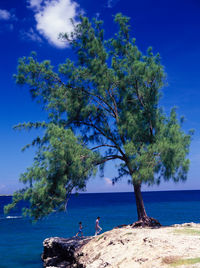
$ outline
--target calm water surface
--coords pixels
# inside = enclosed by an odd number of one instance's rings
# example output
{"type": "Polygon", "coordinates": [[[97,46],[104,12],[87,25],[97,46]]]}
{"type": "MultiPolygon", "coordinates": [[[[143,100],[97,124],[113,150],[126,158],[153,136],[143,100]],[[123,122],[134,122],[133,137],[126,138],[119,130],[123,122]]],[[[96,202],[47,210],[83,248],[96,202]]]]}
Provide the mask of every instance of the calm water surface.
{"type": "MultiPolygon", "coordinates": [[[[104,231],[109,230],[118,225],[131,223],[137,220],[134,193],[102,193],[98,194],[81,194],[78,196],[73,196],[69,202],[67,213],[56,213],[33,225],[29,219],[20,218],[20,207],[8,217],[3,214],[3,206],[11,201],[11,197],[0,197],[0,253],[1,259],[0,264],[0,268],[41,268],[42,264],[40,257],[42,250],[42,243],[45,238],[53,236],[68,237],[75,235],[78,230],[78,222],[82,221],[84,229],[83,228],[84,235],[94,235],[94,225],[96,217],[101,216],[100,225],[104,231]]],[[[147,192],[143,193],[144,201],[148,215],[158,219],[164,225],[169,225],[177,223],[190,222],[200,222],[200,191],[168,191],[164,192],[147,192]]]]}

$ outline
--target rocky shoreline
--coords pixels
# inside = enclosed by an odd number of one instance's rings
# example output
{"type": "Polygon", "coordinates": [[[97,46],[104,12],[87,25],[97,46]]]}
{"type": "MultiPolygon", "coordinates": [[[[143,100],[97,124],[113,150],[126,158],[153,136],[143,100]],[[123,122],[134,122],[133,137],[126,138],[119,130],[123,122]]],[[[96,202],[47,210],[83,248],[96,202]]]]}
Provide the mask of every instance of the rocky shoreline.
{"type": "Polygon", "coordinates": [[[43,245],[44,249],[43,253],[41,257],[43,261],[44,267],[50,267],[69,268],[74,267],[81,268],[86,267],[82,264],[80,264],[78,260],[81,255],[81,251],[80,250],[85,244],[89,242],[92,238],[88,237],[78,238],[78,239],[74,237],[72,238],[68,238],[52,237],[44,240],[43,245]]]}
{"type": "Polygon", "coordinates": [[[136,268],[138,267],[149,268],[172,267],[172,265],[177,265],[177,267],[186,268],[191,267],[200,268],[200,224],[190,223],[186,223],[181,225],[176,225],[168,227],[152,228],[132,228],[131,226],[127,226],[109,231],[95,237],[73,238],[68,239],[64,238],[54,237],[45,239],[43,243],[44,249],[42,256],[44,267],[49,268],[101,268],[105,267],[112,268],[136,268]]]}

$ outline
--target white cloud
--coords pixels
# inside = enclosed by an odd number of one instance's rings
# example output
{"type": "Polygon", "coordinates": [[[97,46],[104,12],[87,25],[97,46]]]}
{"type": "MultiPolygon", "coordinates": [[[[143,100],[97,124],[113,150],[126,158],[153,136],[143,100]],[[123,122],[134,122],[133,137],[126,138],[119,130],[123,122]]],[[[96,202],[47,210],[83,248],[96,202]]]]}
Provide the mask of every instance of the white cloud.
{"type": "Polygon", "coordinates": [[[9,24],[8,27],[8,28],[11,32],[12,30],[13,32],[14,26],[13,24],[9,24]]]}
{"type": "Polygon", "coordinates": [[[108,0],[107,3],[107,7],[110,8],[112,7],[112,0],[108,0]]]}
{"type": "Polygon", "coordinates": [[[42,2],[42,0],[28,0],[29,7],[32,8],[36,8],[36,9],[40,8],[40,6],[42,2]]]}
{"type": "Polygon", "coordinates": [[[100,17],[100,13],[98,11],[95,15],[96,19],[99,19],[100,17]]]}
{"type": "Polygon", "coordinates": [[[28,32],[27,30],[27,32],[22,30],[20,33],[21,34],[21,38],[24,40],[28,40],[35,41],[41,43],[42,41],[41,37],[32,29],[34,28],[30,28],[28,32]]]}
{"type": "Polygon", "coordinates": [[[104,180],[107,185],[112,185],[112,180],[109,178],[105,177],[104,180]]]}
{"type": "Polygon", "coordinates": [[[112,8],[120,1],[118,0],[108,0],[107,3],[107,8],[112,8]]]}
{"type": "Polygon", "coordinates": [[[11,16],[10,12],[6,10],[0,9],[0,20],[8,20],[12,17],[11,16]]]}
{"type": "Polygon", "coordinates": [[[43,35],[49,42],[49,43],[61,48],[67,47],[67,43],[62,41],[58,39],[59,33],[69,33],[73,31],[73,26],[70,19],[74,19],[74,23],[78,23],[76,18],[78,14],[79,5],[71,0],[47,0],[43,1],[39,0],[29,0],[29,6],[35,11],[36,28],[42,36],[43,35]]]}

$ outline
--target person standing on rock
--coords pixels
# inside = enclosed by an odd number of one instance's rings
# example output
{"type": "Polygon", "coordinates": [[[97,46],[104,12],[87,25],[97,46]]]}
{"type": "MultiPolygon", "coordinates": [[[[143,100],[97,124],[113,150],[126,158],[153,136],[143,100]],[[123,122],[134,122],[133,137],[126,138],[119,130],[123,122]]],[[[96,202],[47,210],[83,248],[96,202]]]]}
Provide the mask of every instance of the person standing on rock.
{"type": "Polygon", "coordinates": [[[82,231],[83,227],[82,226],[82,222],[79,222],[79,229],[76,235],[76,237],[80,234],[83,238],[83,232],[82,231]]]}
{"type": "Polygon", "coordinates": [[[99,225],[99,223],[100,217],[98,216],[95,223],[95,236],[99,234],[102,230],[102,229],[99,225]]]}

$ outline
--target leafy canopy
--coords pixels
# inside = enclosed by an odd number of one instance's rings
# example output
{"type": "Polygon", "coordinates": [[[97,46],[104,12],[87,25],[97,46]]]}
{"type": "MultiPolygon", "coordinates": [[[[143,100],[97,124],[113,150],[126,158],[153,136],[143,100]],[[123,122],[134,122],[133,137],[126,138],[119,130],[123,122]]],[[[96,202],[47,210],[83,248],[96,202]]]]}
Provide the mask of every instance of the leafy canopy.
{"type": "Polygon", "coordinates": [[[13,203],[6,206],[6,211],[8,211],[14,207],[20,200],[27,200],[30,204],[29,208],[24,209],[24,214],[32,217],[36,220],[44,216],[49,214],[55,210],[64,210],[66,206],[66,203],[72,190],[84,190],[85,188],[88,177],[95,173],[95,169],[94,162],[98,160],[98,155],[92,152],[81,144],[70,129],[66,129],[50,122],[47,126],[44,137],[40,141],[33,164],[30,168],[20,176],[20,181],[27,187],[15,193],[13,197],[13,203]]]}
{"type": "Polygon", "coordinates": [[[44,139],[35,140],[32,144],[37,144],[39,148],[34,164],[20,178],[25,184],[30,183],[26,189],[16,194],[16,202],[19,197],[29,200],[31,204],[31,215],[37,218],[47,214],[57,207],[62,209],[66,198],[66,193],[71,191],[71,188],[83,189],[87,179],[97,164],[102,166],[108,161],[118,159],[118,176],[112,180],[115,181],[126,175],[130,175],[130,181],[133,185],[144,183],[150,184],[159,183],[161,178],[168,179],[172,178],[176,182],[180,180],[185,180],[189,166],[189,161],[186,157],[189,151],[191,133],[185,134],[181,128],[181,124],[177,118],[175,109],[172,109],[170,116],[165,115],[159,106],[160,92],[165,80],[165,75],[159,54],[154,55],[150,47],[144,55],[135,44],[135,39],[130,37],[130,31],[129,18],[118,13],[113,20],[119,28],[112,38],[105,40],[103,26],[103,22],[94,19],[91,23],[87,17],[81,17],[81,22],[74,27],[74,32],[69,35],[61,33],[60,38],[69,42],[76,56],[76,60],[67,59],[56,71],[48,60],[39,63],[35,54],[28,58],[24,57],[19,60],[18,73],[16,77],[17,84],[29,86],[32,97],[48,111],[48,120],[44,123],[31,123],[18,125],[21,127],[46,127],[44,139]],[[81,137],[81,143],[74,135],[81,137]]]}

